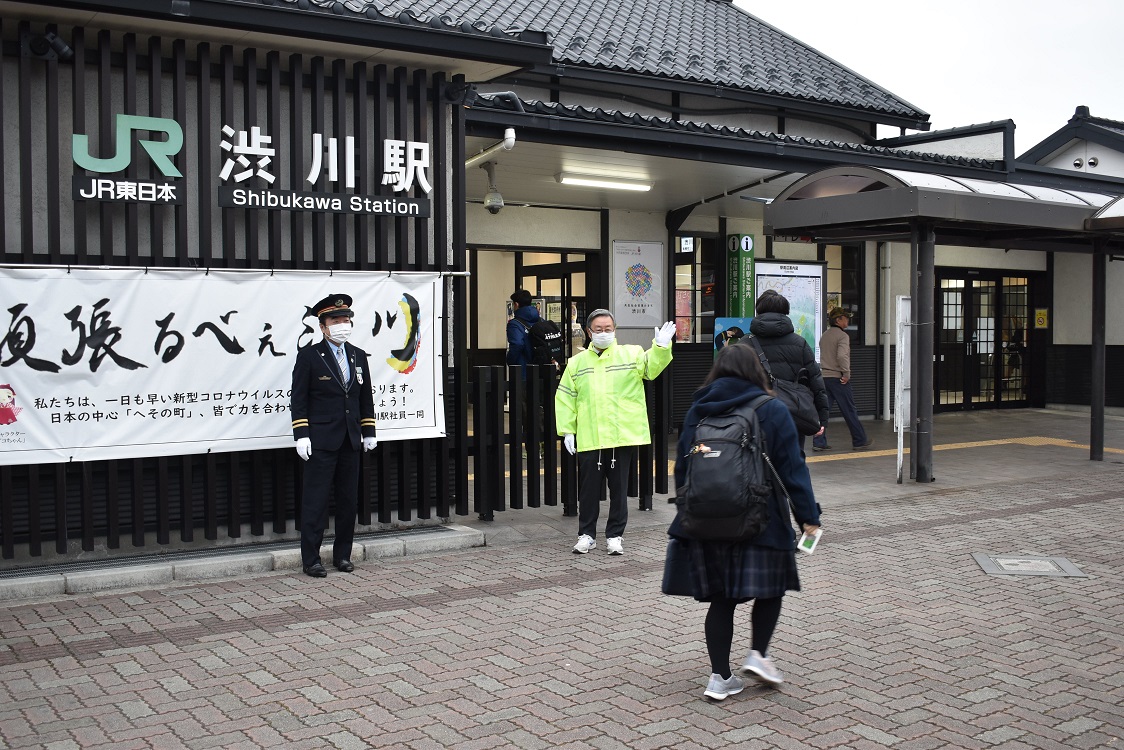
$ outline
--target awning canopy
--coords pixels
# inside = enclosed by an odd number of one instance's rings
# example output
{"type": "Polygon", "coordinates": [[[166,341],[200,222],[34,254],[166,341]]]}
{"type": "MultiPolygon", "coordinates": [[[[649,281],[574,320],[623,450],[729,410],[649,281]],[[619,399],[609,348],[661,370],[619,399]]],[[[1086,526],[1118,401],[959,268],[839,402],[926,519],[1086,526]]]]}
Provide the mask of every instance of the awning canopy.
{"type": "Polygon", "coordinates": [[[839,166],[809,174],[786,188],[765,210],[765,234],[809,236],[821,241],[905,239],[920,222],[934,228],[937,244],[1014,249],[1091,252],[1093,239],[1100,237],[1110,246],[1124,241],[1112,231],[1124,229],[1124,206],[1109,194],[862,166],[839,166]],[[1117,222],[1098,217],[1102,211],[1110,211],[1117,222]]]}

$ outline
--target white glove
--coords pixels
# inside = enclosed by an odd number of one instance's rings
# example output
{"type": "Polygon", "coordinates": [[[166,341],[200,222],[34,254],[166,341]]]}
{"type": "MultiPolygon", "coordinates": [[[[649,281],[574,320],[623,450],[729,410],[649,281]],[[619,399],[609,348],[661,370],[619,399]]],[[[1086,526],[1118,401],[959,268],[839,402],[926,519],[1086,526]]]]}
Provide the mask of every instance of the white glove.
{"type": "Polygon", "coordinates": [[[668,321],[661,327],[654,329],[655,333],[654,337],[656,345],[663,347],[668,347],[674,339],[676,334],[676,327],[674,321],[668,321]]]}
{"type": "Polygon", "coordinates": [[[377,446],[378,442],[376,437],[363,437],[363,448],[364,452],[373,450],[377,446]]]}
{"type": "Polygon", "coordinates": [[[310,438],[300,438],[296,440],[295,448],[298,454],[305,461],[309,460],[312,450],[311,442],[310,438]]]}
{"type": "Polygon", "coordinates": [[[576,442],[575,435],[571,434],[566,434],[563,438],[563,443],[565,448],[571,455],[575,455],[576,451],[576,442]]]}

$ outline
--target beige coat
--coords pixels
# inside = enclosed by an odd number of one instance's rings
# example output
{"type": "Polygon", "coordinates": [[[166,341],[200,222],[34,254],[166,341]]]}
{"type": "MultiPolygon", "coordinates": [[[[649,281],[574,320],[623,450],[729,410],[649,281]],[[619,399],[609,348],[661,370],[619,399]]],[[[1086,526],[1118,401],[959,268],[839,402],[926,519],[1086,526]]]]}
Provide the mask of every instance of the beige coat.
{"type": "Polygon", "coordinates": [[[833,324],[821,337],[819,346],[821,359],[820,363],[823,376],[828,377],[850,379],[850,339],[847,333],[833,324]]]}

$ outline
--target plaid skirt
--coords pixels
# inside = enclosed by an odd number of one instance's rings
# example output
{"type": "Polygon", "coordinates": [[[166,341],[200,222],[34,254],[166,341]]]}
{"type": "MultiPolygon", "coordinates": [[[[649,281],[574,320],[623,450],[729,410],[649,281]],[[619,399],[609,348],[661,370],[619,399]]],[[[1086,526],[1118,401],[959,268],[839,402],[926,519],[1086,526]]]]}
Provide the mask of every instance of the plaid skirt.
{"type": "Polygon", "coordinates": [[[799,591],[800,587],[794,550],[782,550],[741,543],[702,542],[692,541],[690,545],[691,553],[691,579],[695,599],[702,602],[723,598],[745,601],[755,598],[769,598],[783,596],[786,591],[799,591]]]}

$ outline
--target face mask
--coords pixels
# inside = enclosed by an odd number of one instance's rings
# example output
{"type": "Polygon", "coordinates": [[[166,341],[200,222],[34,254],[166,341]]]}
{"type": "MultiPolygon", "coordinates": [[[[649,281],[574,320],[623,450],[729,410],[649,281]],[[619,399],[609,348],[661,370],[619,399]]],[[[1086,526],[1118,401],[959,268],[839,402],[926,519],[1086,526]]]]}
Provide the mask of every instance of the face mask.
{"type": "Polygon", "coordinates": [[[328,326],[328,338],[338,344],[342,344],[348,340],[353,328],[351,323],[340,323],[328,326]]]}
{"type": "Polygon", "coordinates": [[[592,346],[602,350],[606,349],[615,343],[615,332],[601,332],[599,333],[592,333],[591,340],[592,346]]]}

